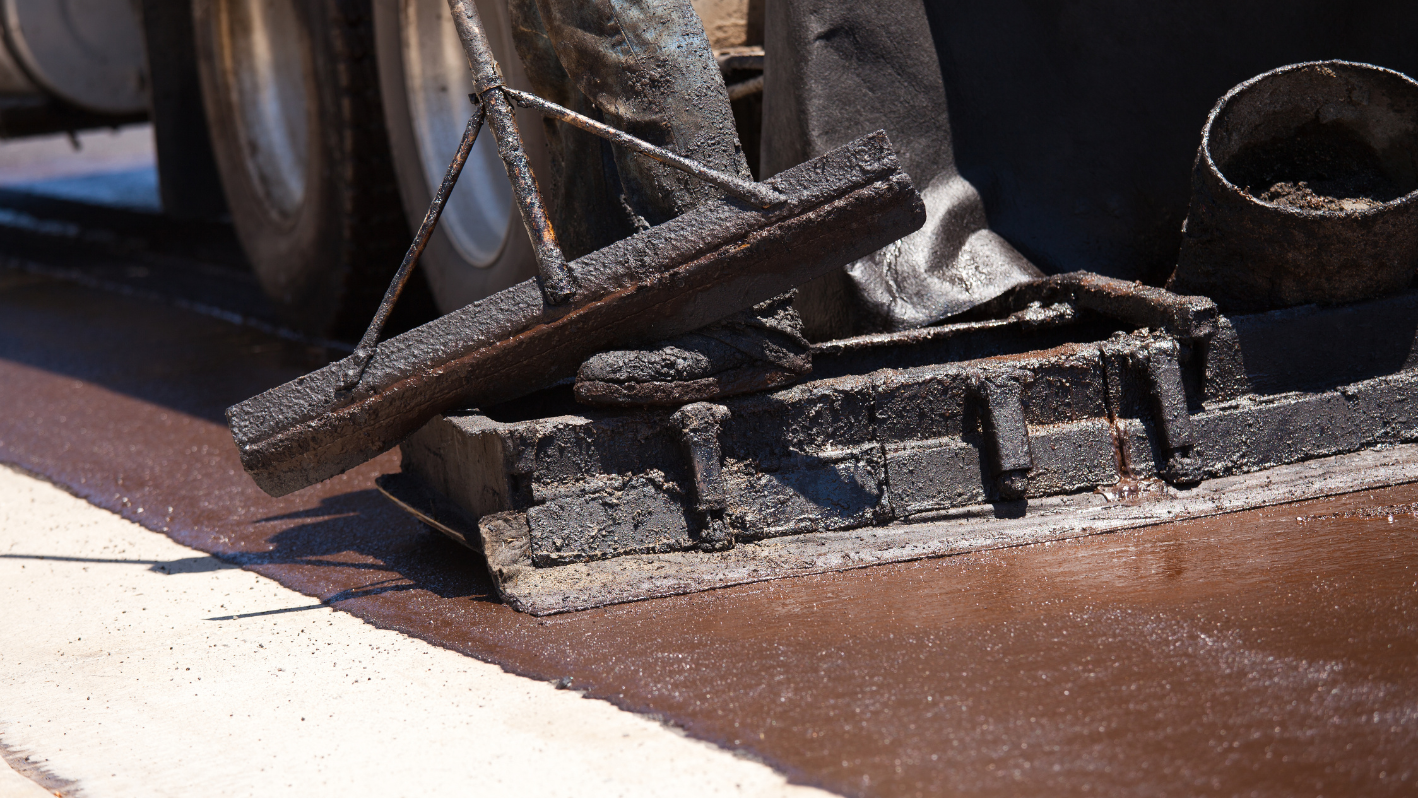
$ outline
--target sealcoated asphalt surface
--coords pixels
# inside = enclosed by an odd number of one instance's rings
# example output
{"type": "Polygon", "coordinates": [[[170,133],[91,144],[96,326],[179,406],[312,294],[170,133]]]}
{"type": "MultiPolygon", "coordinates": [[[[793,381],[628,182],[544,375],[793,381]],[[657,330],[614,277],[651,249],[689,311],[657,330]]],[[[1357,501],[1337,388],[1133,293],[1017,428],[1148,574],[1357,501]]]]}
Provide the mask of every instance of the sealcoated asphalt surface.
{"type": "Polygon", "coordinates": [[[0,188],[0,460],[48,479],[101,508],[383,628],[662,720],[694,737],[764,762],[794,781],[849,795],[1412,795],[1418,775],[1418,485],[1070,541],[760,584],[538,619],[499,604],[476,557],[400,513],[372,489],[375,476],[399,468],[394,452],[329,482],[278,500],[263,495],[242,472],[221,415],[224,407],[339,357],[338,349],[287,334],[263,302],[224,228],[178,227],[141,208],[112,209],[0,188]]]}

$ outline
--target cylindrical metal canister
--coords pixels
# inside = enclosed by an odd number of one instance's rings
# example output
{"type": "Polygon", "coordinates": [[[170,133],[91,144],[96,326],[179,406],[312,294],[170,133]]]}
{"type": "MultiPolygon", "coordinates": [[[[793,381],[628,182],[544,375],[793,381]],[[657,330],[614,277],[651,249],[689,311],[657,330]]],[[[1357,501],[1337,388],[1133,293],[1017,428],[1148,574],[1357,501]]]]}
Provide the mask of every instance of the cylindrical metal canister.
{"type": "Polygon", "coordinates": [[[1193,173],[1193,189],[1178,265],[1167,287],[1179,293],[1209,295],[1227,312],[1255,312],[1310,303],[1350,302],[1405,289],[1413,283],[1418,252],[1418,83],[1401,73],[1366,64],[1328,60],[1291,65],[1261,75],[1235,87],[1220,100],[1207,119],[1193,173]]]}
{"type": "Polygon", "coordinates": [[[146,60],[138,3],[128,0],[0,0],[0,23],[3,27],[3,47],[7,51],[0,59],[0,91],[25,93],[31,84],[43,92],[84,110],[101,114],[135,114],[148,108],[148,82],[146,60]]]}

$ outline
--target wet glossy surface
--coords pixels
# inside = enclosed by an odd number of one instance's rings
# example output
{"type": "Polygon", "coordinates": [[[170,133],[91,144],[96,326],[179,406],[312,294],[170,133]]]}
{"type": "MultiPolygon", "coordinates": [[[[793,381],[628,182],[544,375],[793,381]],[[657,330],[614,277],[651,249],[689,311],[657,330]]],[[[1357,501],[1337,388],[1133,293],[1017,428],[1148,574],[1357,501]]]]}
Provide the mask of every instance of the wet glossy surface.
{"type": "Polygon", "coordinates": [[[475,557],[402,516],[372,490],[373,476],[398,467],[393,454],[319,487],[272,501],[242,474],[220,415],[223,407],[323,363],[324,352],[173,308],[0,270],[0,458],[64,484],[86,499],[203,550],[217,552],[379,625],[399,629],[541,679],[571,679],[573,688],[663,717],[695,735],[758,756],[798,780],[860,795],[1258,795],[1413,794],[1418,785],[1418,486],[1061,543],[762,584],[543,619],[521,616],[496,603],[475,557]]]}

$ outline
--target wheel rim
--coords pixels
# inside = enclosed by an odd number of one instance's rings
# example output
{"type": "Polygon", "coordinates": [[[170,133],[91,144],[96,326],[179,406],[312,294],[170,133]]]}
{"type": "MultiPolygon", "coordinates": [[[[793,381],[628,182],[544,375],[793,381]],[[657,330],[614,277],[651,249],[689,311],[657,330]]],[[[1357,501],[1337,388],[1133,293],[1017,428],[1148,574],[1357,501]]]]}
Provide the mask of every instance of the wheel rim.
{"type": "MultiPolygon", "coordinates": [[[[401,50],[413,133],[420,163],[431,193],[440,183],[449,162],[456,151],[471,110],[467,95],[473,90],[468,66],[445,0],[402,0],[401,50]]],[[[478,267],[489,267],[496,261],[507,240],[512,209],[511,190],[492,136],[483,130],[443,211],[439,226],[464,260],[478,267]]]]}
{"type": "Polygon", "coordinates": [[[265,202],[278,218],[290,218],[298,212],[305,198],[307,187],[306,167],[309,159],[310,108],[307,90],[312,68],[300,21],[292,0],[228,0],[219,4],[222,78],[245,155],[245,164],[265,202]]]}

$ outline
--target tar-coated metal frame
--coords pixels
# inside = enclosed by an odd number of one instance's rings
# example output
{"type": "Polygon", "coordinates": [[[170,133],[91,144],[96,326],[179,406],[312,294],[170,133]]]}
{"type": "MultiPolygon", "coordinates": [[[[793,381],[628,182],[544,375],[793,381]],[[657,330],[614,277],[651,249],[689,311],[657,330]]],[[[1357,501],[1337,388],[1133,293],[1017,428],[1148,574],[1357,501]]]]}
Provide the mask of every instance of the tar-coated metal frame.
{"type": "Polygon", "coordinates": [[[577,405],[564,388],[509,404],[462,408],[435,418],[401,443],[403,472],[379,477],[380,489],[427,524],[481,552],[500,595],[516,609],[541,615],[751,582],[1087,535],[1410,482],[1418,478],[1418,290],[1336,307],[1313,305],[1254,314],[1222,316],[1212,300],[1081,272],[1054,276],[1009,290],[970,322],[833,341],[814,347],[814,377],[787,388],[667,409],[601,410],[577,405]]]}
{"type": "Polygon", "coordinates": [[[785,203],[788,198],[768,185],[747,180],[711,168],[531,94],[507,88],[472,0],[448,0],[448,5],[471,68],[475,92],[469,95],[474,107],[458,149],[403,260],[357,348],[345,378],[347,387],[357,384],[376,347],[385,324],[439,220],[441,213],[485,121],[491,127],[525,228],[533,244],[542,292],[548,305],[562,305],[574,299],[577,288],[550,222],[515,119],[513,105],[529,108],[617,144],[718,187],[755,208],[769,209],[785,203]]]}

